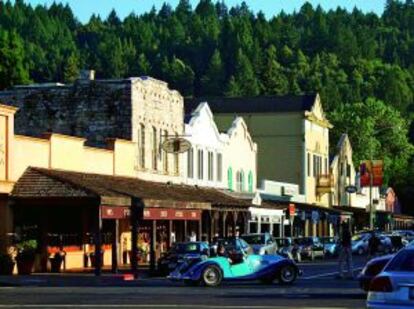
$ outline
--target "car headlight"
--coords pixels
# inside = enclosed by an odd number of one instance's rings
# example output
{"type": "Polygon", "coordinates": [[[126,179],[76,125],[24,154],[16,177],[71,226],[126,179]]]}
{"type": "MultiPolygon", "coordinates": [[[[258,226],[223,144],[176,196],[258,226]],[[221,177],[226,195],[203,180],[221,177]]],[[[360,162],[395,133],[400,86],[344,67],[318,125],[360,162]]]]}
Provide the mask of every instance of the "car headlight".
{"type": "Polygon", "coordinates": [[[260,248],[259,253],[259,255],[264,255],[265,253],[265,249],[264,248],[260,248]]]}

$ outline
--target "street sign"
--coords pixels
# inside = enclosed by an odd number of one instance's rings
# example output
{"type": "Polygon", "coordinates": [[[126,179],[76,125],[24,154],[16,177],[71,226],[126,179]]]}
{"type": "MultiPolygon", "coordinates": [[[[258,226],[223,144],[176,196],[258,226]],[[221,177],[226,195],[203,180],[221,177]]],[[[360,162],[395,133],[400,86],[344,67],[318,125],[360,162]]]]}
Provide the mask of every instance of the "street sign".
{"type": "Polygon", "coordinates": [[[189,150],[191,146],[191,143],[186,139],[179,137],[175,138],[173,138],[165,140],[162,145],[162,148],[165,152],[170,153],[181,153],[185,152],[189,150]]]}
{"type": "Polygon", "coordinates": [[[348,185],[350,186],[345,187],[345,191],[348,193],[352,194],[357,192],[358,188],[357,187],[353,185],[348,185]]]}
{"type": "Polygon", "coordinates": [[[370,178],[372,174],[372,186],[377,187],[378,185],[378,187],[382,186],[383,182],[383,161],[381,160],[365,160],[367,161],[362,161],[360,167],[360,183],[361,187],[369,187],[370,185],[370,178]]]}
{"type": "Polygon", "coordinates": [[[295,210],[296,212],[295,204],[289,204],[289,214],[291,217],[295,216],[295,210]]]}

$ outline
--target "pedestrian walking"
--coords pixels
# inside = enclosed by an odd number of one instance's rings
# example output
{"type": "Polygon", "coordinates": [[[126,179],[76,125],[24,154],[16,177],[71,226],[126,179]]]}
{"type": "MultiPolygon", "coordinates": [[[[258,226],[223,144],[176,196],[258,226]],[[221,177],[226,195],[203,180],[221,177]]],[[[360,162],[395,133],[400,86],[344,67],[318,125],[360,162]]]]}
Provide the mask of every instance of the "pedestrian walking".
{"type": "Polygon", "coordinates": [[[348,277],[353,279],[354,277],[353,272],[352,249],[351,239],[351,235],[348,224],[343,224],[342,229],[341,242],[340,240],[341,246],[341,248],[338,262],[339,264],[339,271],[338,278],[344,278],[344,271],[343,267],[344,262],[346,263],[347,267],[347,271],[348,277]]]}

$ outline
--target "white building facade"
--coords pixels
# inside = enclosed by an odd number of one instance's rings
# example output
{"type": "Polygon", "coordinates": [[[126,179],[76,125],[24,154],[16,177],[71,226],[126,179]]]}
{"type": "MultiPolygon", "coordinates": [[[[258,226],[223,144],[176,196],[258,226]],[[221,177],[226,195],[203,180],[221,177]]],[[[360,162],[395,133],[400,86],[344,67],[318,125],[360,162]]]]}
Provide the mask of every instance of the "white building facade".
{"type": "Polygon", "coordinates": [[[230,128],[224,133],[220,133],[217,128],[213,115],[209,107],[207,102],[202,102],[196,108],[188,118],[185,125],[185,138],[190,141],[191,147],[187,153],[183,155],[182,172],[184,184],[212,187],[237,192],[248,192],[252,193],[256,191],[257,163],[257,145],[253,142],[243,119],[239,117],[234,120],[230,128]]]}

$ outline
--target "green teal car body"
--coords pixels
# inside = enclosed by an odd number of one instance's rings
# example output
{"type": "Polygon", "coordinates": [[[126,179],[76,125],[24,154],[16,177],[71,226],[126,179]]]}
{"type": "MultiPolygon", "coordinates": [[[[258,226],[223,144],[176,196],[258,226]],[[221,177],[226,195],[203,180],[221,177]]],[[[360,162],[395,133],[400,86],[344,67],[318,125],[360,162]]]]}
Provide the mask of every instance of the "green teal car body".
{"type": "Polygon", "coordinates": [[[297,277],[301,272],[293,261],[277,255],[264,255],[246,254],[239,263],[233,263],[226,257],[218,257],[208,258],[202,261],[192,263],[185,263],[171,273],[169,277],[171,280],[184,281],[187,283],[203,283],[208,286],[215,286],[220,284],[222,280],[260,280],[267,283],[270,283],[277,279],[279,282],[289,284],[294,282],[297,277]],[[213,274],[211,275],[213,283],[209,284],[208,272],[213,270],[213,274]],[[219,277],[217,282],[214,281],[214,276],[219,277]]]}

